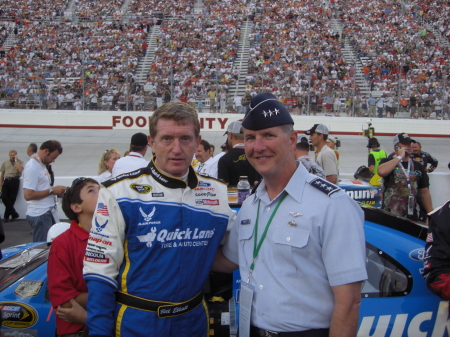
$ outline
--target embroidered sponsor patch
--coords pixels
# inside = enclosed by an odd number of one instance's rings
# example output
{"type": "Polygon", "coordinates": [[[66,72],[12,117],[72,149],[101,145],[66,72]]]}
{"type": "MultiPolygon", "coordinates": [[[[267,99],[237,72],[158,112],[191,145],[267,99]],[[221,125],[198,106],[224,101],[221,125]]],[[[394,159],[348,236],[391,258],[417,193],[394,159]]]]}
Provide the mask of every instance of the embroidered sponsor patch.
{"type": "Polygon", "coordinates": [[[152,192],[152,197],[164,197],[164,192],[154,192],[153,194],[152,192]]]}
{"type": "Polygon", "coordinates": [[[109,263],[109,258],[99,259],[101,258],[94,258],[86,256],[84,257],[84,261],[95,263],[103,263],[101,264],[106,263],[104,264],[109,263]]]}
{"type": "Polygon", "coordinates": [[[149,185],[135,184],[131,184],[130,187],[132,189],[140,194],[147,194],[151,192],[153,188],[149,185]]]}
{"type": "Polygon", "coordinates": [[[97,217],[95,217],[95,223],[96,227],[95,228],[96,232],[98,232],[98,233],[102,231],[106,226],[108,224],[109,220],[105,220],[107,221],[103,224],[101,224],[97,221],[97,217]]]}
{"type": "Polygon", "coordinates": [[[212,184],[203,181],[199,181],[198,187],[210,187],[211,185],[212,184]]]}
{"type": "Polygon", "coordinates": [[[428,233],[427,237],[426,242],[433,242],[433,236],[431,232],[429,233],[428,233]]]}
{"type": "Polygon", "coordinates": [[[250,219],[244,219],[246,220],[241,220],[241,223],[239,224],[244,225],[248,225],[252,222],[251,221],[250,219]]]}
{"type": "Polygon", "coordinates": [[[98,203],[96,212],[99,214],[101,214],[105,216],[109,216],[108,208],[107,207],[104,203],[98,203]]]}
{"type": "Polygon", "coordinates": [[[213,199],[196,199],[196,205],[219,205],[219,200],[213,199]]]}

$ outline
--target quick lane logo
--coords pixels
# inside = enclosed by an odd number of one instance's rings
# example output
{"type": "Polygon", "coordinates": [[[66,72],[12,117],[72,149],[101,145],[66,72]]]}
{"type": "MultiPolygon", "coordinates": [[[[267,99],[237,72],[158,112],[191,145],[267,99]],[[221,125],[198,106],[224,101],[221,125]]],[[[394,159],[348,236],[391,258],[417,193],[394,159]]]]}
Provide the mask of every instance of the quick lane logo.
{"type": "Polygon", "coordinates": [[[149,185],[136,184],[132,184],[131,183],[130,188],[134,190],[140,194],[147,194],[151,192],[153,188],[149,185]]]}
{"type": "Polygon", "coordinates": [[[3,326],[11,328],[17,328],[21,329],[28,328],[32,326],[36,323],[38,319],[38,315],[35,309],[30,306],[23,303],[13,302],[0,302],[0,308],[2,323],[3,326]]]}
{"type": "Polygon", "coordinates": [[[208,245],[208,240],[197,242],[197,240],[211,239],[214,235],[216,229],[208,230],[200,230],[196,228],[192,231],[189,227],[185,231],[181,231],[178,229],[170,232],[166,229],[160,230],[158,233],[156,227],[152,227],[150,232],[145,235],[136,236],[140,242],[145,242],[147,247],[152,247],[154,241],[160,242],[162,244],[162,248],[168,248],[180,246],[197,246],[208,245]],[[194,243],[186,240],[196,240],[194,243]],[[174,241],[184,241],[177,243],[174,241]]]}
{"type": "Polygon", "coordinates": [[[409,320],[409,314],[399,314],[395,315],[394,323],[392,321],[393,315],[368,316],[363,317],[357,333],[357,337],[389,337],[412,336],[426,336],[439,337],[448,336],[448,328],[450,325],[450,320],[448,320],[448,301],[441,301],[437,310],[437,312],[429,311],[418,313],[409,320]],[[378,318],[375,327],[374,324],[377,318],[378,318]]]}
{"type": "Polygon", "coordinates": [[[140,206],[139,211],[141,215],[143,218],[144,222],[138,223],[138,226],[149,225],[154,225],[161,224],[161,221],[151,221],[156,211],[156,207],[154,206],[152,210],[149,214],[146,214],[140,206]]]}

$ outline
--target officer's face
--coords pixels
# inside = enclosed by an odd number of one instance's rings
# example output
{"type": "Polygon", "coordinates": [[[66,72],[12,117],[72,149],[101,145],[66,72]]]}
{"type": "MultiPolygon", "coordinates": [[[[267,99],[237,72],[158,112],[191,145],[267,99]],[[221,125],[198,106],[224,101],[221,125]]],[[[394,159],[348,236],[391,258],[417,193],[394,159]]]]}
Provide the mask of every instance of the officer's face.
{"type": "Polygon", "coordinates": [[[189,167],[192,159],[201,140],[201,136],[196,136],[195,133],[194,125],[190,123],[185,125],[178,125],[175,121],[161,118],[158,121],[156,125],[157,133],[154,138],[149,137],[149,142],[152,149],[156,156],[156,160],[155,162],[158,168],[171,175],[176,177],[180,177],[187,173],[189,167]]]}
{"type": "Polygon", "coordinates": [[[295,132],[287,133],[279,126],[256,131],[244,129],[245,151],[247,158],[251,165],[266,179],[279,176],[284,174],[284,169],[288,167],[290,162],[294,160],[294,150],[297,139],[297,135],[295,132]]]}

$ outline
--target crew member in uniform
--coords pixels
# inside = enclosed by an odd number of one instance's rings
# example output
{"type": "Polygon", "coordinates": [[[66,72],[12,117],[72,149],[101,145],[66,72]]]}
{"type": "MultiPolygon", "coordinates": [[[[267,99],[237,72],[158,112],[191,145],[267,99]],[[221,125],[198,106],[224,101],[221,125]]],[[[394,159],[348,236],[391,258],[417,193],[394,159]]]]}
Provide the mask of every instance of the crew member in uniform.
{"type": "Polygon", "coordinates": [[[363,213],[359,206],[340,188],[324,179],[311,174],[294,157],[294,148],[297,141],[297,134],[293,129],[293,121],[285,106],[270,93],[262,93],[253,97],[243,121],[245,148],[248,160],[263,177],[255,192],[244,201],[225,244],[218,252],[212,270],[230,272],[239,267],[241,276],[240,311],[250,310],[250,323],[241,314],[239,326],[239,336],[271,336],[287,334],[286,336],[356,336],[360,300],[361,282],[367,278],[365,263],[365,244],[363,228],[363,213]]]}
{"type": "Polygon", "coordinates": [[[185,102],[169,102],[157,109],[151,117],[149,142],[155,155],[147,167],[114,177],[103,183],[99,193],[97,208],[93,221],[85,256],[83,273],[88,287],[87,324],[90,336],[124,336],[205,337],[209,331],[208,312],[202,294],[202,290],[209,274],[216,252],[230,221],[233,221],[234,213],[228,205],[227,186],[214,178],[197,175],[190,164],[201,140],[197,111],[185,102]]]}
{"type": "Polygon", "coordinates": [[[11,150],[9,153],[9,160],[7,160],[1,165],[0,172],[1,172],[0,179],[0,193],[1,199],[5,206],[4,217],[4,222],[13,221],[19,217],[19,215],[15,209],[14,206],[17,196],[19,189],[20,181],[20,177],[24,168],[23,162],[17,156],[17,151],[11,150]],[[10,215],[11,219],[9,220],[10,215]]]}

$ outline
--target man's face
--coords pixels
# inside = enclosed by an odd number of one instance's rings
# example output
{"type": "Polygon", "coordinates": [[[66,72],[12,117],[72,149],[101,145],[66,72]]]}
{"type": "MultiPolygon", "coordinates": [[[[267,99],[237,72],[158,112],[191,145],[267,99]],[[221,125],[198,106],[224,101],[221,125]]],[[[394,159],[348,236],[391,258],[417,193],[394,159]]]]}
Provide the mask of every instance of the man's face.
{"type": "Polygon", "coordinates": [[[205,150],[203,144],[199,144],[197,150],[195,154],[197,160],[201,163],[203,163],[207,161],[210,157],[210,150],[206,151],[205,150]]]}
{"type": "Polygon", "coordinates": [[[283,168],[288,167],[287,163],[294,159],[294,148],[297,140],[297,136],[295,132],[285,133],[281,126],[255,131],[244,129],[245,151],[248,160],[253,167],[265,178],[276,177],[283,173],[283,168]]]}
{"type": "Polygon", "coordinates": [[[329,146],[332,150],[333,149],[335,148],[335,144],[331,141],[327,141],[328,148],[329,146]]]}
{"type": "Polygon", "coordinates": [[[412,143],[411,148],[413,153],[419,155],[421,152],[421,146],[417,143],[412,143]]]}
{"type": "Polygon", "coordinates": [[[157,132],[156,136],[152,139],[149,135],[149,142],[153,151],[156,156],[156,164],[160,169],[169,174],[176,177],[180,177],[187,173],[189,166],[201,140],[201,136],[195,136],[194,125],[191,123],[184,125],[178,125],[175,121],[167,119],[159,119],[156,126],[157,132]]]}
{"type": "Polygon", "coordinates": [[[316,133],[312,133],[309,138],[313,146],[318,146],[320,142],[321,138],[319,134],[315,132],[316,133]]]}
{"type": "Polygon", "coordinates": [[[47,165],[53,163],[57,158],[60,154],[57,150],[53,151],[54,152],[49,152],[48,148],[47,150],[46,148],[44,151],[44,156],[41,161],[42,161],[43,164],[47,165]]]}
{"type": "Polygon", "coordinates": [[[406,153],[406,155],[407,155],[411,154],[412,150],[411,152],[411,144],[406,144],[398,143],[397,146],[397,155],[400,149],[405,149],[406,153]]]}
{"type": "Polygon", "coordinates": [[[14,161],[15,159],[16,153],[15,152],[11,152],[9,153],[10,161],[14,161]]]}

